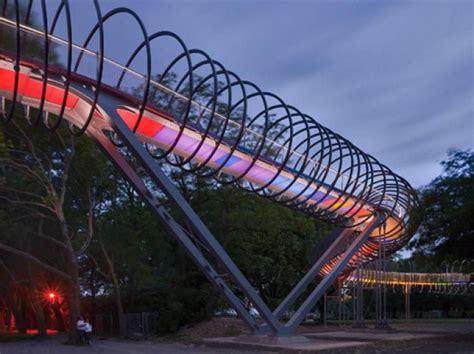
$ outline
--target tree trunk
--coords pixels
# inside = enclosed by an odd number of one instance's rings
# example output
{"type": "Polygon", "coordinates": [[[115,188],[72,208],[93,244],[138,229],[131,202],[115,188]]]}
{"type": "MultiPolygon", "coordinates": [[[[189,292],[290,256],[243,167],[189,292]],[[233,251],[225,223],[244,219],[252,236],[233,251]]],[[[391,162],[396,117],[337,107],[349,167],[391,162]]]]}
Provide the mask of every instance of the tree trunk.
{"type": "Polygon", "coordinates": [[[56,212],[64,242],[67,249],[65,253],[67,261],[67,267],[70,278],[69,307],[69,335],[68,340],[70,344],[80,344],[80,338],[76,326],[76,322],[81,314],[80,301],[80,290],[79,271],[79,267],[70,236],[63,209],[65,187],[63,187],[63,193],[62,198],[59,199],[56,206],[56,212]]]}
{"type": "Polygon", "coordinates": [[[5,319],[7,330],[11,330],[12,328],[12,315],[11,308],[9,308],[7,307],[5,311],[5,319]]]}
{"type": "Polygon", "coordinates": [[[126,325],[121,296],[120,289],[115,273],[112,278],[113,278],[114,292],[115,296],[115,300],[117,308],[117,312],[119,325],[119,334],[121,338],[125,338],[126,336],[126,325]]]}
{"type": "Polygon", "coordinates": [[[80,310],[80,296],[79,275],[78,264],[71,254],[72,259],[69,266],[70,270],[71,282],[69,297],[69,342],[72,344],[79,344],[79,334],[76,328],[76,322],[79,316],[81,315],[80,310]]]}
{"type": "Polygon", "coordinates": [[[18,305],[15,300],[10,298],[8,301],[10,309],[13,314],[15,326],[18,331],[22,334],[26,334],[26,329],[27,331],[26,325],[23,314],[22,307],[19,303],[18,305]]]}
{"type": "Polygon", "coordinates": [[[114,288],[114,292],[117,311],[118,320],[119,324],[119,333],[120,337],[125,338],[126,336],[126,326],[122,301],[119,281],[114,271],[113,264],[108,256],[106,258],[109,267],[112,283],[114,288]]]}
{"type": "Polygon", "coordinates": [[[94,282],[95,271],[93,270],[92,269],[92,273],[89,279],[89,286],[91,293],[91,317],[94,317],[97,311],[96,310],[96,290],[94,282]]]}
{"type": "Polygon", "coordinates": [[[4,310],[2,310],[4,309],[0,310],[0,332],[5,331],[6,327],[4,315],[4,310]]]}
{"type": "Polygon", "coordinates": [[[108,272],[111,281],[114,288],[114,294],[116,305],[118,319],[119,325],[119,333],[120,337],[125,338],[126,336],[126,326],[124,313],[119,281],[115,272],[114,265],[112,259],[106,249],[101,239],[99,237],[99,244],[107,264],[108,268],[108,272]]]}
{"type": "Polygon", "coordinates": [[[40,295],[38,292],[35,280],[32,280],[31,290],[32,292],[32,303],[35,314],[37,324],[38,334],[38,338],[47,338],[47,330],[44,312],[44,309],[42,305],[40,295]]]}
{"type": "Polygon", "coordinates": [[[56,322],[56,327],[55,329],[59,332],[65,332],[66,328],[64,319],[63,315],[61,311],[61,305],[59,302],[57,298],[56,300],[51,306],[52,309],[54,313],[56,322]]]}
{"type": "MultiPolygon", "coordinates": [[[[45,319],[44,310],[43,306],[41,302],[41,295],[38,291],[36,279],[33,274],[31,264],[28,260],[27,265],[28,272],[30,279],[30,288],[32,299],[32,308],[35,315],[36,319],[38,334],[38,338],[47,338],[47,329],[45,319]]],[[[31,253],[31,245],[28,241],[28,252],[31,253]]]]}

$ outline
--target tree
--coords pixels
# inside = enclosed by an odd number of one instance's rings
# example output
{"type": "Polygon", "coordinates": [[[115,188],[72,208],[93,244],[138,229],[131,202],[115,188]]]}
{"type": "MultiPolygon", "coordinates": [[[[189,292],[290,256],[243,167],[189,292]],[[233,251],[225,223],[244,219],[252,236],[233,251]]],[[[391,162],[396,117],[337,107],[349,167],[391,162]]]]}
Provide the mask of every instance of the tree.
{"type": "Polygon", "coordinates": [[[91,261],[94,268],[103,279],[111,285],[111,291],[116,307],[119,326],[119,333],[123,338],[126,334],[126,326],[124,318],[123,291],[127,293],[134,289],[139,291],[153,282],[152,271],[149,260],[153,255],[154,248],[151,248],[149,243],[151,238],[156,238],[156,222],[127,182],[115,175],[113,191],[114,197],[110,199],[112,203],[97,221],[98,233],[86,255],[91,261]]]}
{"type": "Polygon", "coordinates": [[[3,135],[1,158],[0,208],[6,216],[3,220],[0,242],[0,251],[18,256],[63,280],[67,285],[69,315],[70,341],[77,342],[77,334],[74,324],[80,313],[80,302],[79,261],[89,245],[94,231],[94,218],[100,211],[106,188],[101,186],[100,181],[107,181],[103,160],[97,157],[90,141],[85,139],[77,139],[68,133],[60,130],[52,136],[42,129],[26,131],[24,121],[15,121],[2,127],[3,135]],[[76,148],[81,151],[76,157],[76,148]],[[21,220],[28,220],[23,225],[21,220]],[[24,240],[29,240],[26,247],[24,240]],[[35,242],[34,247],[29,242],[35,242]]]}
{"type": "Polygon", "coordinates": [[[450,150],[447,159],[441,162],[443,173],[427,186],[421,190],[421,208],[424,212],[423,220],[416,235],[410,244],[410,248],[415,250],[415,254],[429,255],[441,262],[474,258],[473,250],[474,222],[473,216],[474,212],[474,153],[469,150],[464,151],[450,150]]]}

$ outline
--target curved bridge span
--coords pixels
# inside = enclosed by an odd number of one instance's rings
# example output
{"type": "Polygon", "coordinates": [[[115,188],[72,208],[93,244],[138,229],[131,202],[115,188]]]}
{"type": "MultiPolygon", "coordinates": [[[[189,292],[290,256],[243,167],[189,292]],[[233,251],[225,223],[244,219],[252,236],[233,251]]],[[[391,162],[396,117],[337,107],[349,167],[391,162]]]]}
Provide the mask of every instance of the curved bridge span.
{"type": "Polygon", "coordinates": [[[347,274],[357,265],[375,260],[381,251],[390,253],[399,249],[410,236],[409,211],[417,205],[416,195],[407,181],[345,139],[278,97],[241,78],[201,50],[188,48],[176,34],[165,31],[149,34],[139,17],[130,9],[120,8],[103,13],[97,0],[91,2],[91,15],[98,20],[81,42],[75,39],[74,20],[85,14],[75,14],[68,1],[60,1],[57,7],[43,1],[27,1],[23,7],[16,1],[4,1],[0,23],[0,92],[2,115],[7,122],[22,114],[33,126],[41,124],[54,131],[65,121],[73,135],[85,134],[94,139],[150,206],[167,229],[236,309],[255,334],[291,335],[305,315],[340,274],[347,274]],[[286,206],[340,226],[341,232],[277,309],[270,310],[155,161],[163,161],[191,173],[214,178],[221,184],[233,184],[286,206]],[[117,18],[131,19],[142,39],[121,60],[109,58],[105,49],[108,42],[120,40],[106,29],[117,18]],[[180,226],[161,205],[123,154],[125,149],[132,154],[159,188],[193,228],[193,235],[180,226]],[[265,325],[257,324],[230,287],[193,243],[193,237],[197,237],[230,275],[233,282],[261,313],[265,325]],[[279,320],[319,274],[321,281],[286,324],[279,320]],[[40,14],[40,21],[32,21],[32,13],[40,14]]]}

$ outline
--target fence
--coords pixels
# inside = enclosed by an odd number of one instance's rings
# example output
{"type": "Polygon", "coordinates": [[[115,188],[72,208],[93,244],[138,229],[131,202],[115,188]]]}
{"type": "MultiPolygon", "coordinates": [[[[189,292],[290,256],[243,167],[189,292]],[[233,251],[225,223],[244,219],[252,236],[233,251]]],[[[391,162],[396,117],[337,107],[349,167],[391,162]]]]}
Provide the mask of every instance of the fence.
{"type": "MultiPolygon", "coordinates": [[[[126,327],[126,338],[145,339],[151,336],[160,334],[159,329],[159,312],[142,312],[140,313],[132,313],[124,314],[124,319],[126,327]]],[[[99,314],[95,316],[94,334],[95,333],[106,336],[114,336],[119,335],[119,322],[116,314],[99,314]]]]}

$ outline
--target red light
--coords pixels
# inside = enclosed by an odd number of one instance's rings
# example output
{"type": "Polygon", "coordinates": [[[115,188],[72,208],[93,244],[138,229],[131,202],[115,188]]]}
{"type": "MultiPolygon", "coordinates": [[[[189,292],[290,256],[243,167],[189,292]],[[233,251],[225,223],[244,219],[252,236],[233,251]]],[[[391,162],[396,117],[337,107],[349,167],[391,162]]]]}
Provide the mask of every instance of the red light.
{"type": "Polygon", "coordinates": [[[45,303],[50,303],[50,304],[54,303],[59,302],[62,300],[62,296],[60,291],[55,287],[50,287],[43,290],[42,294],[42,298],[45,303]]]}

